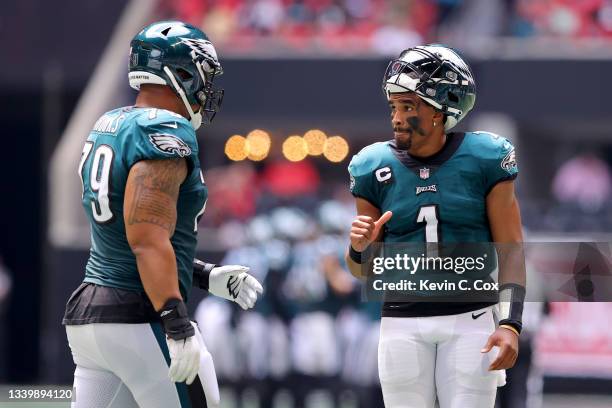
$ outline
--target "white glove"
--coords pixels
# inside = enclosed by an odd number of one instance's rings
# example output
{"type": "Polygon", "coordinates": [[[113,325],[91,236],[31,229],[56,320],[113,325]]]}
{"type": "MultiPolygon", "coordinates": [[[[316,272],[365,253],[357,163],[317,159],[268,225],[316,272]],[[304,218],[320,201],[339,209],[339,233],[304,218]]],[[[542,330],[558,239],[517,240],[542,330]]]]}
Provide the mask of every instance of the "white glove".
{"type": "Polygon", "coordinates": [[[209,292],[216,296],[236,302],[245,310],[252,308],[255,304],[257,300],[257,294],[263,293],[263,288],[259,282],[252,276],[248,274],[249,268],[241,265],[226,265],[213,268],[210,273],[209,278],[209,292]]]}
{"type": "Polygon", "coordinates": [[[180,340],[174,340],[170,338],[166,338],[170,356],[171,362],[168,375],[171,381],[176,383],[185,382],[189,385],[193,382],[198,372],[200,365],[200,345],[196,335],[180,340]]]}

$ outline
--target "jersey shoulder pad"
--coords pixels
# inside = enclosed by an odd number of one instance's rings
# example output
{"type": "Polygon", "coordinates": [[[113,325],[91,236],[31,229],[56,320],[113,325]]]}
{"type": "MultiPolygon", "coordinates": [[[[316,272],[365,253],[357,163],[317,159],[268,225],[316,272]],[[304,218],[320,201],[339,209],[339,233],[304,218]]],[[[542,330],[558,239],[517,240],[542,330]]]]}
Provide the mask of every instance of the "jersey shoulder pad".
{"type": "Polygon", "coordinates": [[[491,132],[477,132],[468,132],[470,140],[471,152],[480,162],[485,176],[485,183],[489,191],[495,184],[501,181],[513,179],[517,176],[518,172],[515,149],[512,143],[506,138],[491,132]]]}
{"type": "Polygon", "coordinates": [[[130,153],[130,165],[140,160],[155,159],[178,158],[184,157],[192,159],[197,156],[198,146],[195,132],[189,122],[183,117],[167,110],[150,108],[152,109],[144,109],[135,116],[126,138],[127,149],[130,153]]]}
{"type": "Polygon", "coordinates": [[[473,132],[467,132],[466,135],[468,138],[472,147],[472,151],[484,158],[495,156],[502,150],[509,150],[514,148],[510,141],[506,138],[493,132],[481,131],[475,131],[473,132]]]}
{"type": "Polygon", "coordinates": [[[162,109],[151,109],[143,111],[136,119],[136,132],[140,133],[141,137],[148,141],[152,147],[162,153],[170,156],[175,155],[182,157],[189,156],[197,151],[197,145],[195,132],[187,119],[180,115],[170,111],[162,109]]]}
{"type": "Polygon", "coordinates": [[[175,123],[193,129],[190,124],[190,123],[186,118],[179,114],[165,109],[151,108],[153,109],[149,109],[147,113],[143,112],[139,117],[143,124],[167,124],[171,125],[175,123]]]}
{"type": "Polygon", "coordinates": [[[135,127],[144,133],[152,129],[162,132],[175,133],[187,136],[193,135],[195,138],[195,132],[187,119],[176,113],[167,110],[151,108],[152,109],[142,109],[134,118],[135,127]]]}
{"type": "Polygon", "coordinates": [[[389,152],[388,142],[379,142],[365,147],[353,157],[348,167],[350,178],[350,182],[349,191],[356,197],[364,198],[376,206],[379,206],[380,196],[380,188],[375,181],[374,176],[375,171],[382,166],[389,152]]]}
{"type": "Polygon", "coordinates": [[[388,142],[378,142],[367,146],[354,155],[349,164],[349,172],[353,177],[358,177],[370,174],[383,164],[389,149],[388,142]]]}

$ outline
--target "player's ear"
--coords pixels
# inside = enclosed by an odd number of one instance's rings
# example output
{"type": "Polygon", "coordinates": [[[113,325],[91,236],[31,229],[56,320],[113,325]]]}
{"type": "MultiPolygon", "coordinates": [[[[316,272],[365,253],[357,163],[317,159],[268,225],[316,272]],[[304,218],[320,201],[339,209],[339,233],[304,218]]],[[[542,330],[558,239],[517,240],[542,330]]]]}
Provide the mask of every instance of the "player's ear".
{"type": "Polygon", "coordinates": [[[444,115],[441,111],[435,110],[434,114],[432,118],[433,122],[435,122],[439,125],[444,123],[444,115]]]}

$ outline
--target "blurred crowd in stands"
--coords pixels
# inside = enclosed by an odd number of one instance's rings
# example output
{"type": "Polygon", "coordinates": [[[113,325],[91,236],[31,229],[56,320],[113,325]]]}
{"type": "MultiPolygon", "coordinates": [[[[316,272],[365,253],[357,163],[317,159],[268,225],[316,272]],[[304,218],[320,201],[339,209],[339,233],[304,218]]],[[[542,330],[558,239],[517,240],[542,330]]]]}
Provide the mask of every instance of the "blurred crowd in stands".
{"type": "Polygon", "coordinates": [[[261,407],[275,407],[275,399],[283,397],[282,389],[295,407],[351,406],[382,407],[381,393],[374,390],[378,387],[377,358],[379,303],[360,302],[360,288],[344,267],[343,257],[346,246],[345,227],[352,212],[337,201],[323,201],[310,215],[296,207],[280,207],[255,217],[244,223],[235,222],[223,226],[232,244],[221,262],[225,264],[248,264],[251,272],[266,288],[254,311],[243,312],[227,302],[211,297],[202,300],[195,314],[215,361],[217,373],[224,386],[232,390],[239,400],[245,391],[255,391],[261,407]],[[342,400],[353,401],[348,406],[342,400]]]}
{"type": "Polygon", "coordinates": [[[190,22],[204,29],[226,54],[253,51],[264,53],[269,50],[261,48],[261,41],[272,41],[275,51],[314,51],[340,53],[369,52],[383,54],[394,54],[410,46],[433,41],[452,42],[456,46],[474,39],[495,37],[534,38],[583,38],[588,37],[609,38],[612,34],[612,1],[606,0],[349,0],[164,0],[158,13],[163,17],[172,17],[190,22]]]}
{"type": "Polygon", "coordinates": [[[556,220],[557,229],[568,231],[583,231],[612,232],[612,174],[609,165],[594,152],[587,152],[573,157],[558,168],[552,183],[552,193],[555,204],[549,217],[556,220]]]}
{"type": "Polygon", "coordinates": [[[550,199],[538,202],[525,199],[521,200],[523,223],[526,229],[539,232],[586,233],[612,233],[612,172],[604,154],[591,150],[582,153],[578,153],[558,166],[551,183],[550,190],[550,199]]]}

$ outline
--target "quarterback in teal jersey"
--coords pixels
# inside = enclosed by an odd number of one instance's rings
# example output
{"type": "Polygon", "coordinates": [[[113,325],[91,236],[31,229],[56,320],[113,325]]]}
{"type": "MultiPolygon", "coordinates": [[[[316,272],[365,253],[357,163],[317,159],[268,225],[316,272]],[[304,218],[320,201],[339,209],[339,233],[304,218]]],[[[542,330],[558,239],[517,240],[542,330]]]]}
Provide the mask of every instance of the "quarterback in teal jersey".
{"type": "Polygon", "coordinates": [[[91,226],[91,248],[83,282],[69,299],[63,321],[76,366],[74,384],[76,394],[73,408],[89,407],[154,408],[215,406],[219,405],[219,392],[212,359],[195,324],[190,321],[185,303],[193,285],[202,288],[215,295],[234,301],[246,310],[253,306],[263,288],[248,272],[248,268],[240,265],[219,266],[195,260],[198,222],[204,211],[208,194],[198,157],[199,147],[195,132],[204,121],[211,122],[221,103],[223,92],[213,86],[214,78],[222,73],[215,49],[205,34],[191,25],[176,21],[162,21],[146,27],[130,42],[129,84],[139,92],[135,105],[112,110],[99,117],[85,141],[78,170],[82,183],[82,202],[91,226]]]}
{"type": "MultiPolygon", "coordinates": [[[[505,369],[512,367],[517,357],[524,289],[524,259],[521,252],[522,232],[519,207],[514,191],[514,180],[518,173],[513,145],[506,138],[487,132],[451,132],[452,128],[464,118],[475,105],[476,87],[471,68],[455,50],[441,45],[428,45],[408,49],[389,64],[383,80],[383,89],[390,107],[394,139],[367,146],[354,156],[349,166],[351,192],[355,196],[358,214],[352,225],[350,235],[351,244],[346,257],[351,273],[365,279],[372,269],[364,251],[375,241],[394,245],[423,243],[423,249],[432,245],[480,243],[490,250],[490,258],[496,259],[495,247],[486,243],[498,243],[513,249],[499,254],[500,299],[510,300],[497,305],[497,299],[433,302],[426,298],[403,301],[388,300],[383,304],[379,349],[379,373],[386,407],[452,407],[493,408],[495,401],[496,387],[505,384],[505,369]]],[[[417,277],[435,280],[435,276],[422,275],[427,271],[418,271],[417,277]]],[[[489,274],[498,264],[494,261],[485,272],[489,274]]],[[[449,273],[459,275],[465,272],[456,268],[449,273]]]]}

